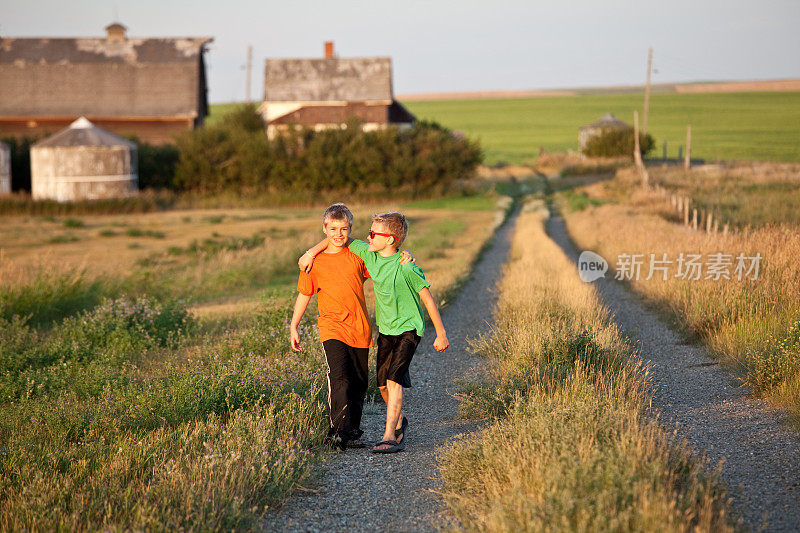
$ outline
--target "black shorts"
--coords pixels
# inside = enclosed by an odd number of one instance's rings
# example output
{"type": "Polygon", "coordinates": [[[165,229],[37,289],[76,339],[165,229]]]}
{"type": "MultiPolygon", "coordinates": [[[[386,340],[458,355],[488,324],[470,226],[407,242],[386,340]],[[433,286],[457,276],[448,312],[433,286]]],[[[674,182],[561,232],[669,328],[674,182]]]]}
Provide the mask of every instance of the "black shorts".
{"type": "Polygon", "coordinates": [[[421,337],[417,335],[415,330],[410,330],[397,335],[386,335],[379,332],[377,342],[377,387],[385,387],[387,379],[393,381],[407,388],[411,387],[409,368],[414,354],[421,337]]]}

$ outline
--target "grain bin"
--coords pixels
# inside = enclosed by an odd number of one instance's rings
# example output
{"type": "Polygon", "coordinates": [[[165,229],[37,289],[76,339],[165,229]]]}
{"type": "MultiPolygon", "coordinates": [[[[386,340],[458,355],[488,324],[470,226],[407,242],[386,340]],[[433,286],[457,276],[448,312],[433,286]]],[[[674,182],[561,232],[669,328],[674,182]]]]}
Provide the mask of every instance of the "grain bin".
{"type": "Polygon", "coordinates": [[[33,199],[51,199],[62,202],[122,197],[134,195],[138,189],[137,147],[134,143],[96,126],[82,116],[65,129],[31,146],[31,186],[33,199]]]}
{"type": "Polygon", "coordinates": [[[613,114],[609,113],[604,115],[598,120],[580,127],[578,138],[580,151],[585,151],[590,140],[595,137],[601,135],[605,132],[613,130],[629,130],[634,131],[632,126],[618,119],[613,114]]]}
{"type": "Polygon", "coordinates": [[[0,141],[0,194],[6,194],[11,192],[11,172],[10,147],[6,144],[0,141]]]}

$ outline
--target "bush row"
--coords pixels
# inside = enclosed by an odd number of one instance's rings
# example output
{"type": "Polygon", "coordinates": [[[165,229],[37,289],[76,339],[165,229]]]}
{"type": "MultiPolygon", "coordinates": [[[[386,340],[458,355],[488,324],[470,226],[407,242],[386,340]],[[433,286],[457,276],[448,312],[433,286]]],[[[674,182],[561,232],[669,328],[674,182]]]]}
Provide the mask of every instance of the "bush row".
{"type": "Polygon", "coordinates": [[[481,150],[474,142],[457,138],[448,130],[434,123],[422,122],[407,130],[392,127],[377,131],[363,131],[359,122],[353,118],[342,127],[316,132],[300,126],[270,141],[265,134],[263,124],[252,105],[227,115],[219,124],[184,134],[178,140],[180,158],[176,170],[175,185],[179,190],[210,193],[232,190],[243,192],[265,192],[285,190],[309,192],[370,189],[378,191],[405,189],[420,193],[445,188],[459,178],[469,175],[482,160],[481,150]]]}

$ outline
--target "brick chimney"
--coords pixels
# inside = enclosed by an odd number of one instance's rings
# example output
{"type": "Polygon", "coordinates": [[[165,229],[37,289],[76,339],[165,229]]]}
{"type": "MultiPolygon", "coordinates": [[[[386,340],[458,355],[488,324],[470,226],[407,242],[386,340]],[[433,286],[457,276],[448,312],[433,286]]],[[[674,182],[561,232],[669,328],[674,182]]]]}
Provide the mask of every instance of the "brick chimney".
{"type": "Polygon", "coordinates": [[[325,41],[324,45],[325,57],[327,59],[334,58],[334,45],[333,41],[325,41]]]}
{"type": "Polygon", "coordinates": [[[107,41],[112,42],[124,42],[126,38],[126,28],[124,25],[115,22],[105,27],[107,34],[107,41]]]}

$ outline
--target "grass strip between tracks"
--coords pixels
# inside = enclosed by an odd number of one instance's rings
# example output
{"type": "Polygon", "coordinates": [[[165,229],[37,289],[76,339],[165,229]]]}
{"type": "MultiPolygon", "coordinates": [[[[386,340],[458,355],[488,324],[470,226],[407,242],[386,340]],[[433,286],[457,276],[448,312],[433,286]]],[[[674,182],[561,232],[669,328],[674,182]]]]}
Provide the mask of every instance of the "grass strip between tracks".
{"type": "Polygon", "coordinates": [[[571,263],[544,232],[545,210],[541,204],[528,204],[518,220],[510,260],[501,283],[493,333],[475,341],[474,347],[488,358],[492,368],[488,382],[467,384],[461,397],[464,417],[490,417],[491,424],[476,436],[464,437],[445,447],[439,463],[445,480],[444,496],[452,512],[466,530],[487,531],[686,531],[724,531],[734,529],[728,499],[715,472],[708,472],[683,444],[662,429],[649,411],[648,379],[641,363],[600,304],[593,288],[579,280],[571,263]]]}

